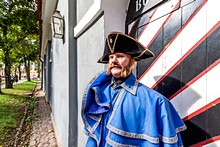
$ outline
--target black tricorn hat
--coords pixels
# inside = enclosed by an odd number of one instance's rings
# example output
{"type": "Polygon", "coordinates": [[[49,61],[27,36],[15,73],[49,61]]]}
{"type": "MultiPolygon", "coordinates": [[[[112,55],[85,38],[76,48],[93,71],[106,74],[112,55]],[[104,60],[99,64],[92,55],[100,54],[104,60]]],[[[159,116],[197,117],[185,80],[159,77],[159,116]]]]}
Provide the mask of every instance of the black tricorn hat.
{"type": "Polygon", "coordinates": [[[113,53],[117,53],[117,52],[129,54],[131,56],[137,61],[139,61],[154,56],[153,52],[148,49],[135,39],[127,35],[120,32],[111,32],[106,38],[105,46],[103,55],[98,61],[98,63],[108,63],[109,61],[109,55],[113,53]]]}

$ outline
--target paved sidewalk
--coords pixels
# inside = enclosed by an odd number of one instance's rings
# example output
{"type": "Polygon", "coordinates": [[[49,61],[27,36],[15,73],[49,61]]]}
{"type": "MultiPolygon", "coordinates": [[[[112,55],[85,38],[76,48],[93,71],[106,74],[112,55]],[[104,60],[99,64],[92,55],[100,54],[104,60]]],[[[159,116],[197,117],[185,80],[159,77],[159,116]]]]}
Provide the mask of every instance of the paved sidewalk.
{"type": "Polygon", "coordinates": [[[31,133],[29,144],[29,147],[58,147],[57,144],[53,127],[50,114],[51,112],[51,111],[48,104],[47,104],[44,95],[45,97],[45,93],[40,89],[40,83],[39,81],[35,90],[35,95],[37,98],[37,105],[34,111],[34,114],[38,116],[33,122],[33,129],[31,133]]]}

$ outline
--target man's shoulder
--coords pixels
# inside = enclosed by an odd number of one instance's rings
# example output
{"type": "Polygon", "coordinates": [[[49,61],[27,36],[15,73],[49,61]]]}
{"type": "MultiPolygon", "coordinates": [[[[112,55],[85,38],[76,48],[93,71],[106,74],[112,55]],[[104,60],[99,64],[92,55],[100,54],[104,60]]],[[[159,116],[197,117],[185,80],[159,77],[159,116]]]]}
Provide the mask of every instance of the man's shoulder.
{"type": "Polygon", "coordinates": [[[141,91],[145,91],[153,93],[157,93],[155,90],[149,87],[138,81],[138,90],[141,91]]]}
{"type": "Polygon", "coordinates": [[[93,77],[89,82],[87,85],[94,85],[92,86],[96,85],[100,85],[106,82],[106,81],[110,81],[108,80],[112,77],[108,75],[107,76],[106,71],[101,71],[103,72],[100,72],[94,76],[93,77]]]}
{"type": "Polygon", "coordinates": [[[138,84],[138,91],[137,92],[145,94],[151,97],[151,98],[164,99],[165,98],[162,94],[151,88],[145,85],[140,82],[138,84]]]}

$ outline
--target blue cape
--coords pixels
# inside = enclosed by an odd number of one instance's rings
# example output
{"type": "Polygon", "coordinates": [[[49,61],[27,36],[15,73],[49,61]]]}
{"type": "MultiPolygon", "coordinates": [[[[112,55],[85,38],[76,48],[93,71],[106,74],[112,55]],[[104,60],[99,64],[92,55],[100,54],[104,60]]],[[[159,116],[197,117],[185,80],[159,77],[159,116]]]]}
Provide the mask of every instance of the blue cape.
{"type": "MultiPolygon", "coordinates": [[[[129,146],[133,147],[138,146],[148,146],[152,147],[163,146],[170,147],[183,146],[180,134],[180,132],[187,128],[169,100],[159,93],[140,83],[136,79],[132,73],[126,81],[121,84],[122,89],[119,94],[114,105],[109,119],[107,123],[108,132],[106,139],[107,146],[129,146]]],[[[99,146],[101,140],[102,126],[101,120],[104,113],[108,113],[110,110],[110,102],[111,98],[109,94],[109,86],[111,83],[112,75],[106,75],[106,72],[102,72],[92,79],[88,85],[84,93],[82,104],[82,109],[81,113],[82,117],[85,127],[85,132],[89,137],[88,141],[91,146],[99,146]]]]}

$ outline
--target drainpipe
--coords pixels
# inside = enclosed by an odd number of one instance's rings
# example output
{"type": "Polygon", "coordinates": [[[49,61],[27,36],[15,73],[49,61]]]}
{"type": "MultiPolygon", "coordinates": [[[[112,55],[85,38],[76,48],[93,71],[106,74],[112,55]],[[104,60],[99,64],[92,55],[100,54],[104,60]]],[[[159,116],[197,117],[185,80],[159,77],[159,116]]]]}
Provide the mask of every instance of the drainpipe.
{"type": "Polygon", "coordinates": [[[77,23],[76,16],[76,1],[74,0],[70,0],[67,2],[69,2],[68,6],[69,6],[68,12],[69,12],[68,16],[69,24],[67,24],[68,30],[70,30],[68,33],[69,38],[67,37],[69,40],[69,132],[68,147],[77,147],[77,140],[78,131],[77,127],[78,119],[78,103],[77,99],[78,97],[77,86],[78,88],[77,80],[78,82],[77,75],[77,43],[75,38],[74,37],[74,27],[75,27],[77,23]]]}
{"type": "Polygon", "coordinates": [[[40,56],[39,55],[39,59],[41,64],[39,65],[41,65],[40,70],[41,68],[41,76],[40,77],[41,81],[41,85],[40,89],[43,90],[45,89],[43,89],[43,85],[44,79],[43,81],[44,69],[44,63],[40,56]]]}

